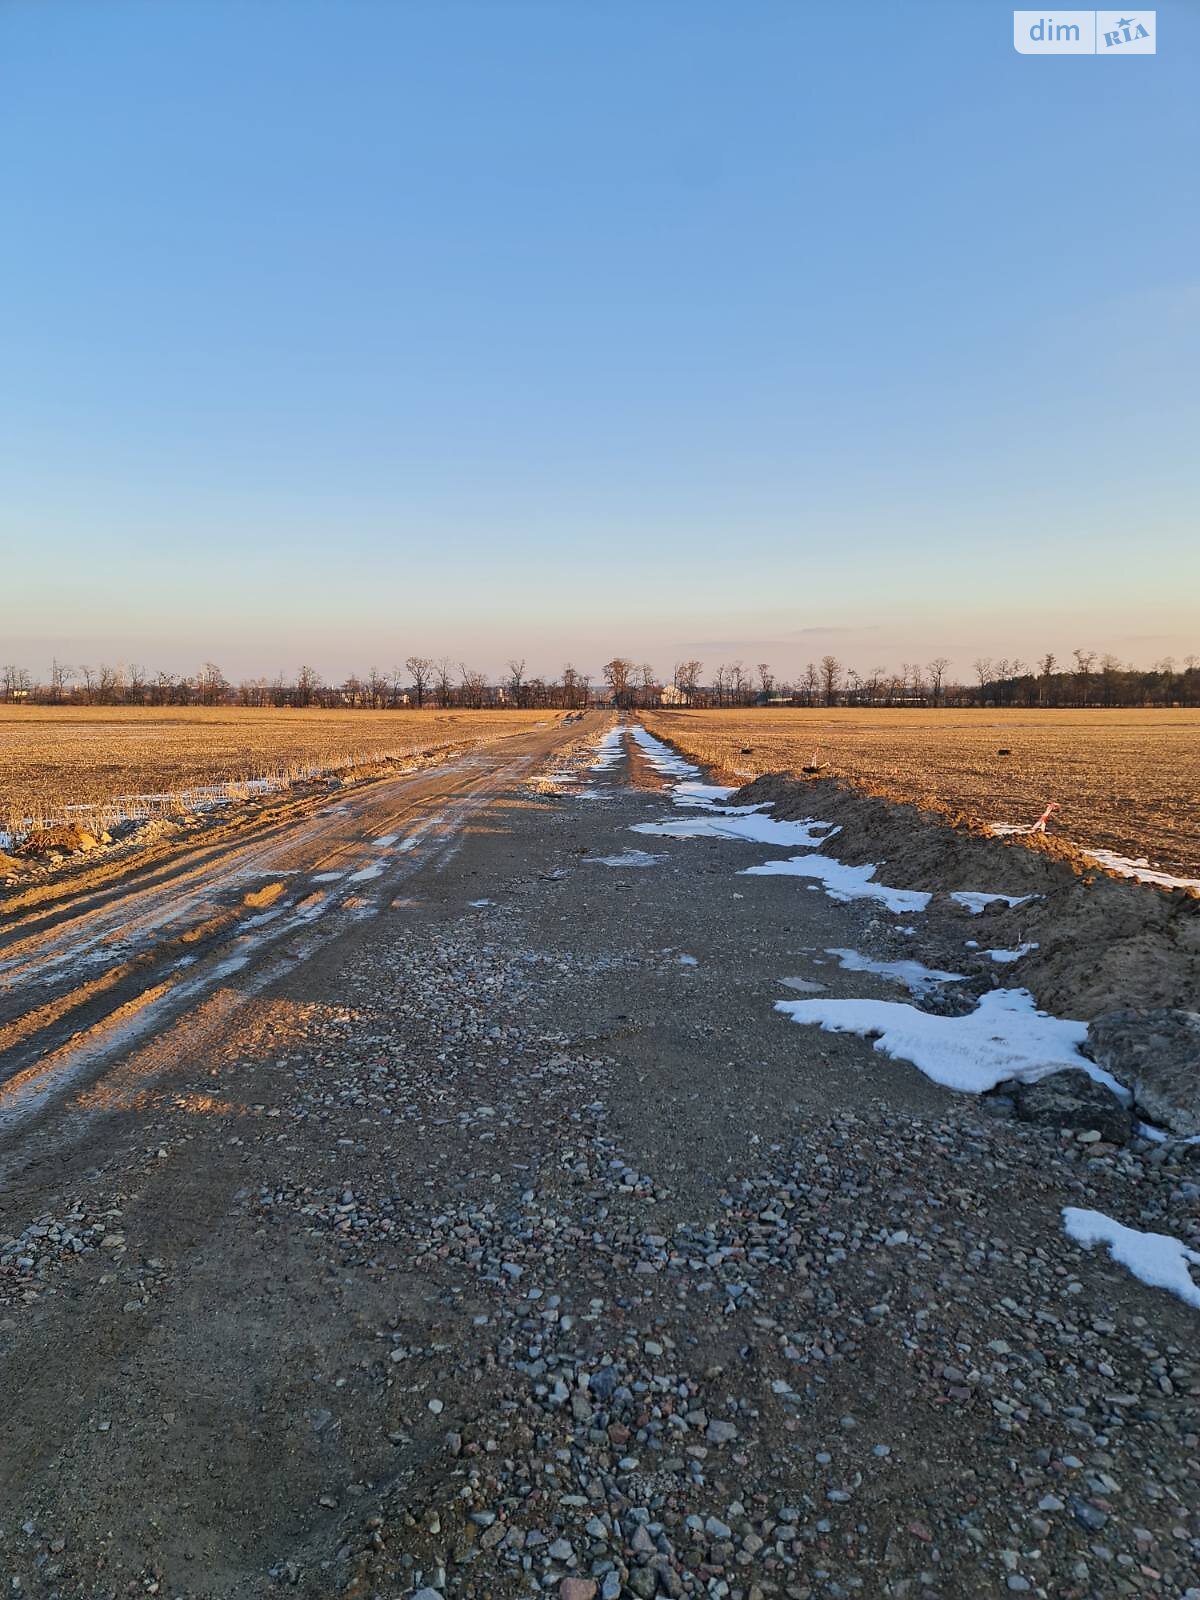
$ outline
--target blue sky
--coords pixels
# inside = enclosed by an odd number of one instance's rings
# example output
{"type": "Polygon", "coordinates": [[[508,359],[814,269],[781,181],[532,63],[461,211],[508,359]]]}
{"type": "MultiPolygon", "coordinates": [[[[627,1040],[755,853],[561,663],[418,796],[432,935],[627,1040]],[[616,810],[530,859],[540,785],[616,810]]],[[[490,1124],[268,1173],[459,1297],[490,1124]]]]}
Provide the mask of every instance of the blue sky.
{"type": "Polygon", "coordinates": [[[617,650],[669,670],[675,657],[769,659],[784,676],[829,648],[859,669],[946,653],[965,676],[974,657],[1090,647],[1143,661],[1198,651],[1200,8],[1159,7],[1157,56],[1123,60],[1016,55],[1010,9],[977,0],[839,5],[557,0],[552,3],[6,0],[0,8],[0,207],[5,220],[0,359],[0,653],[28,664],[125,659],[184,671],[212,656],[233,676],[312,662],[331,678],[419,650],[494,668],[515,652],[537,669],[597,665],[617,650]]]}

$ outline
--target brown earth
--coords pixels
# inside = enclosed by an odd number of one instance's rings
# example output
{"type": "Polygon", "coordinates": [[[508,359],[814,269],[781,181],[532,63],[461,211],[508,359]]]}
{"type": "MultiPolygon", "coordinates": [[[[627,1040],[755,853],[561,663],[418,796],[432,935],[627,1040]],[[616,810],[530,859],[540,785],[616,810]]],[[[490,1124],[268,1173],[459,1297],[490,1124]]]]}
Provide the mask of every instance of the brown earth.
{"type": "Polygon", "coordinates": [[[1033,824],[1051,801],[1059,806],[1049,825],[1051,834],[1087,849],[1107,849],[1133,859],[1146,858],[1177,875],[1200,877],[1200,710],[856,709],[749,709],[648,712],[644,720],[652,732],[735,783],[771,772],[800,773],[814,758],[827,775],[848,780],[861,790],[976,824],[1033,824]]]}

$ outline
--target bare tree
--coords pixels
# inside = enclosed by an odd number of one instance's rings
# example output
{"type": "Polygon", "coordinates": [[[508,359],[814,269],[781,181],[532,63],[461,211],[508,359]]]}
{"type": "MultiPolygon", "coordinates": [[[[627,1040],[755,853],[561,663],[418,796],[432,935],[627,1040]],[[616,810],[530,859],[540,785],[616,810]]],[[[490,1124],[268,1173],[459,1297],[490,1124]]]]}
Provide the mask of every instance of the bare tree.
{"type": "Polygon", "coordinates": [[[475,669],[468,668],[465,663],[460,663],[460,675],[463,701],[472,709],[481,709],[486,696],[487,680],[485,674],[475,669]]]}
{"type": "Polygon", "coordinates": [[[946,671],[949,665],[949,658],[938,656],[928,663],[926,669],[929,675],[932,699],[935,706],[941,703],[943,699],[943,687],[946,671]]]}
{"type": "Polygon", "coordinates": [[[976,674],[982,699],[992,681],[994,674],[993,664],[991,658],[977,658],[973,664],[973,669],[976,674]]]}
{"type": "Polygon", "coordinates": [[[2,674],[5,698],[10,703],[28,696],[31,684],[30,675],[27,670],[14,664],[8,664],[3,667],[2,674]]]}
{"type": "Polygon", "coordinates": [[[315,669],[307,665],[302,665],[297,675],[295,701],[298,706],[306,708],[312,705],[315,696],[321,685],[321,678],[315,669]]]}
{"type": "Polygon", "coordinates": [[[761,693],[765,700],[770,697],[775,686],[775,677],[768,663],[759,662],[756,669],[759,679],[761,693]]]}
{"type": "Polygon", "coordinates": [[[1173,656],[1167,655],[1155,664],[1155,669],[1161,676],[1162,701],[1165,706],[1171,700],[1176,671],[1176,664],[1173,656]]]}
{"type": "Polygon", "coordinates": [[[413,654],[406,659],[405,665],[412,679],[414,692],[418,708],[423,707],[427,691],[435,669],[435,664],[432,659],[413,654]]]}
{"type": "Polygon", "coordinates": [[[514,703],[518,706],[524,705],[524,692],[526,662],[524,658],[510,660],[508,664],[508,679],[507,686],[514,703]]]}
{"type": "Polygon", "coordinates": [[[101,705],[116,704],[120,697],[124,684],[123,672],[121,668],[103,662],[99,669],[95,696],[101,705]]]}
{"type": "Polygon", "coordinates": [[[677,662],[674,671],[674,681],[677,688],[689,706],[694,702],[703,665],[701,661],[693,659],[677,662]]]}
{"type": "Polygon", "coordinates": [[[440,707],[444,708],[450,705],[453,697],[452,665],[448,657],[444,657],[439,659],[434,668],[437,701],[440,707]]]}
{"type": "MultiPolygon", "coordinates": [[[[1100,673],[1101,695],[1103,702],[1107,707],[1117,704],[1121,667],[1120,661],[1113,653],[1104,653],[1100,660],[1100,673]]],[[[1158,670],[1162,671],[1161,663],[1158,670]]]]}
{"type": "Polygon", "coordinates": [[[50,692],[52,703],[56,704],[61,701],[70,681],[73,669],[60,661],[55,657],[52,661],[50,673],[50,692]]]}
{"type": "Polygon", "coordinates": [[[369,669],[366,682],[370,705],[374,710],[382,707],[386,697],[388,684],[387,676],[376,666],[372,665],[369,669]]]}
{"type": "Polygon", "coordinates": [[[611,691],[617,706],[627,706],[629,702],[630,684],[633,671],[633,663],[626,658],[615,657],[602,668],[602,674],[611,691]]]}
{"type": "Polygon", "coordinates": [[[832,706],[835,701],[842,674],[842,665],[834,655],[828,654],[822,657],[820,664],[820,680],[826,706],[832,706]]]}
{"type": "Polygon", "coordinates": [[[803,683],[805,697],[808,705],[812,706],[816,704],[820,685],[820,677],[815,663],[809,662],[806,667],[803,683]]]}
{"type": "Polygon", "coordinates": [[[1091,671],[1095,661],[1095,652],[1082,649],[1074,649],[1073,654],[1076,665],[1075,673],[1079,705],[1083,706],[1088,703],[1091,671]]]}
{"type": "Polygon", "coordinates": [[[579,673],[572,663],[567,663],[562,670],[562,693],[564,705],[568,709],[577,709],[586,698],[579,673]]]}
{"type": "Polygon", "coordinates": [[[206,662],[198,673],[196,683],[197,694],[201,704],[208,706],[219,704],[223,699],[228,687],[225,677],[219,666],[212,662],[206,662]]]}
{"type": "Polygon", "coordinates": [[[1039,685],[1038,694],[1039,703],[1044,704],[1048,703],[1052,688],[1052,680],[1057,662],[1056,656],[1051,652],[1047,652],[1038,662],[1039,685]]]}

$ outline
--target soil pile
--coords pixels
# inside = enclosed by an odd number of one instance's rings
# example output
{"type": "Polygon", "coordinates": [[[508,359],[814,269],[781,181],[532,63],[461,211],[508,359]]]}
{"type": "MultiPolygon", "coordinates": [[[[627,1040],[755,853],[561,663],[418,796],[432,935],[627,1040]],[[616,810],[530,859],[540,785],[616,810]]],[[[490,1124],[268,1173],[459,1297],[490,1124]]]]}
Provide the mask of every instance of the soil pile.
{"type": "Polygon", "coordinates": [[[933,895],[922,924],[935,949],[944,948],[946,965],[960,960],[967,940],[984,950],[1037,946],[1022,957],[1016,974],[1003,962],[994,963],[996,982],[1018,982],[1032,991],[1039,1003],[1055,1013],[1089,1020],[1114,1009],[1194,1008],[1200,991],[1200,897],[1187,891],[1160,889],[1106,873],[1068,845],[1052,839],[1015,843],[914,807],[865,795],[834,779],[803,780],[770,773],[741,788],[732,799],[737,804],[771,803],[773,815],[785,819],[820,818],[841,828],[820,851],[852,865],[877,864],[881,881],[933,895]],[[1022,898],[1019,907],[995,900],[977,914],[950,897],[958,891],[1022,898]]]}
{"type": "Polygon", "coordinates": [[[31,856],[71,855],[91,852],[99,847],[100,841],[94,834],[76,825],[69,824],[39,829],[33,832],[21,847],[23,854],[31,856]]]}

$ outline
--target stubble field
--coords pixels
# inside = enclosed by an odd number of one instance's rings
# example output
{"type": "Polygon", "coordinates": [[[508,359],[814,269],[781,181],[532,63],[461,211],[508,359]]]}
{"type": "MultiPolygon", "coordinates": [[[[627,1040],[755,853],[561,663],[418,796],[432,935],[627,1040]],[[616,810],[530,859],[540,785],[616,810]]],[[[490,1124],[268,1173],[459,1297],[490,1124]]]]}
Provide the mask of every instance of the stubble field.
{"type": "Polygon", "coordinates": [[[963,815],[976,823],[1031,825],[1051,801],[1062,807],[1050,821],[1049,832],[1089,850],[1106,850],[1126,859],[1145,859],[1172,874],[1200,876],[1200,710],[927,711],[796,708],[783,710],[665,711],[646,715],[647,727],[694,758],[717,768],[733,782],[776,771],[799,771],[817,761],[824,776],[841,776],[877,794],[963,815]]]}
{"type": "Polygon", "coordinates": [[[413,760],[441,750],[523,731],[554,716],[546,711],[346,711],[219,708],[88,708],[0,706],[0,831],[19,832],[28,821],[66,821],[69,808],[84,808],[100,822],[137,809],[138,796],[151,806],[195,803],[208,790],[221,791],[241,785],[276,788],[296,779],[389,761],[413,760]]]}

